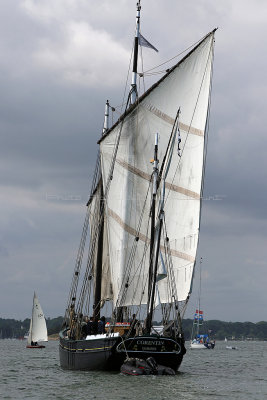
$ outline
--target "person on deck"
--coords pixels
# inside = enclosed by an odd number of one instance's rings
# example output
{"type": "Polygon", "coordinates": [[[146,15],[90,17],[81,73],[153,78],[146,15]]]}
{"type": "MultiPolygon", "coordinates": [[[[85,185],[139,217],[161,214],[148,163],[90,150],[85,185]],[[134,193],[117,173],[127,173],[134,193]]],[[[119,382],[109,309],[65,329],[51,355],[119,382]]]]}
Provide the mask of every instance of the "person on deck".
{"type": "Polygon", "coordinates": [[[81,338],[85,338],[87,335],[87,328],[88,318],[89,317],[85,316],[84,315],[83,320],[81,324],[81,338]]]}
{"type": "Polygon", "coordinates": [[[94,318],[93,316],[92,323],[92,327],[91,334],[93,335],[97,335],[98,333],[98,321],[95,316],[94,318]]]}
{"type": "Polygon", "coordinates": [[[131,335],[135,336],[136,334],[136,325],[138,321],[136,318],[136,314],[133,314],[132,319],[130,321],[130,333],[129,331],[130,335],[131,335]]]}
{"type": "Polygon", "coordinates": [[[105,332],[105,318],[103,315],[98,322],[98,334],[104,334],[105,332]]]}
{"type": "Polygon", "coordinates": [[[69,324],[70,332],[69,336],[70,338],[74,338],[74,333],[76,320],[76,316],[74,306],[75,308],[74,304],[71,304],[69,311],[69,324]]]}
{"type": "Polygon", "coordinates": [[[87,331],[87,335],[91,335],[93,333],[92,331],[93,317],[90,317],[88,322],[87,323],[87,327],[86,325],[87,331]]]}
{"type": "Polygon", "coordinates": [[[143,329],[140,321],[137,321],[135,325],[136,333],[137,336],[141,336],[143,333],[143,329]]]}

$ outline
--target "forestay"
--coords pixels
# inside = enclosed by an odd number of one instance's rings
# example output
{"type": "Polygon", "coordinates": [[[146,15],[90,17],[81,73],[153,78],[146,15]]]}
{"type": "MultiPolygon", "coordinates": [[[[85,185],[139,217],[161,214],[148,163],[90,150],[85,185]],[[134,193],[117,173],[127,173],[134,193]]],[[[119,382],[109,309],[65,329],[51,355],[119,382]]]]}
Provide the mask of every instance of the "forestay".
{"type": "MultiPolygon", "coordinates": [[[[149,187],[152,168],[150,161],[154,153],[154,134],[159,132],[159,162],[163,160],[178,108],[181,109],[180,123],[182,158],[174,152],[166,182],[165,218],[179,302],[185,300],[190,291],[198,241],[205,139],[205,130],[208,110],[213,56],[214,32],[211,32],[182,60],[167,73],[163,78],[141,97],[134,107],[126,114],[123,120],[116,124],[102,139],[100,143],[102,176],[105,189],[109,177],[115,143],[119,134],[121,134],[111,183],[105,205],[105,212],[107,221],[111,280],[115,303],[119,299],[120,305],[136,305],[147,302],[147,290],[150,234],[149,223],[150,201],[151,196],[149,187]],[[123,297],[119,296],[122,283],[127,290],[123,297]],[[133,245],[137,245],[134,252],[133,245]]],[[[171,301],[167,286],[167,280],[163,279],[158,284],[161,303],[171,301]]],[[[161,250],[164,259],[164,255],[163,237],[161,250]]]]}

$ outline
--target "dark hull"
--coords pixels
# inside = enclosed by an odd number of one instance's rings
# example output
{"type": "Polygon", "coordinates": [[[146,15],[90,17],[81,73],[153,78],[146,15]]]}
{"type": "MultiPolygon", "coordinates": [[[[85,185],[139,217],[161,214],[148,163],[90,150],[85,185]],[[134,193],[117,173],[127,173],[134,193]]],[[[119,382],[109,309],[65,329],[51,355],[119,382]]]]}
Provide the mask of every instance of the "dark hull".
{"type": "Polygon", "coordinates": [[[176,339],[162,336],[138,336],[136,337],[127,339],[123,341],[123,342],[116,346],[115,353],[116,360],[121,366],[127,356],[131,358],[135,358],[146,359],[152,356],[158,364],[166,366],[171,368],[176,372],[179,368],[186,350],[184,346],[184,342],[181,338],[176,339]]]}
{"type": "Polygon", "coordinates": [[[102,370],[106,369],[109,361],[112,355],[112,349],[117,342],[119,338],[103,338],[91,340],[71,340],[67,339],[60,335],[59,351],[60,359],[60,364],[62,368],[74,370],[102,370]]]}
{"type": "Polygon", "coordinates": [[[45,346],[43,345],[31,346],[33,345],[27,345],[26,348],[32,348],[30,349],[37,348],[45,348],[45,346]]]}
{"type": "Polygon", "coordinates": [[[146,359],[153,356],[157,363],[173,369],[177,371],[181,363],[186,350],[182,339],[174,339],[165,337],[149,336],[141,336],[122,340],[121,337],[115,338],[105,338],[90,340],[69,340],[60,335],[60,343],[59,347],[60,359],[60,364],[62,368],[76,370],[119,370],[127,357],[146,359]]]}

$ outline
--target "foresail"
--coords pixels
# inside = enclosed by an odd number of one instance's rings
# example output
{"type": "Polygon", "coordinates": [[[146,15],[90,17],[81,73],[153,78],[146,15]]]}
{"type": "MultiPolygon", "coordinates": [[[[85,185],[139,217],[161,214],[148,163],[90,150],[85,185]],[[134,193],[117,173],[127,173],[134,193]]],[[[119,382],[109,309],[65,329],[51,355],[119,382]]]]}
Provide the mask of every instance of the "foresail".
{"type": "Polygon", "coordinates": [[[34,294],[33,302],[32,319],[32,336],[31,340],[34,342],[44,341],[48,341],[46,324],[45,317],[38,299],[35,293],[34,294]]]}
{"type": "MultiPolygon", "coordinates": [[[[152,169],[150,161],[154,153],[154,134],[159,133],[159,150],[158,159],[162,162],[168,143],[178,109],[181,108],[180,125],[182,154],[181,159],[175,151],[166,182],[165,218],[173,269],[179,300],[185,300],[190,291],[198,241],[203,167],[203,157],[205,145],[205,131],[209,100],[213,55],[214,32],[212,32],[164,77],[139,99],[139,103],[128,112],[123,120],[116,124],[100,142],[102,175],[105,188],[109,177],[115,143],[120,133],[120,140],[112,180],[106,200],[106,212],[110,259],[111,278],[114,295],[114,301],[118,300],[120,305],[147,303],[147,290],[150,234],[149,225],[150,197],[150,180],[152,169]]],[[[171,298],[167,286],[167,279],[162,279],[158,284],[161,302],[170,302],[171,298]]],[[[161,249],[162,257],[166,257],[163,240],[161,249]]]]}

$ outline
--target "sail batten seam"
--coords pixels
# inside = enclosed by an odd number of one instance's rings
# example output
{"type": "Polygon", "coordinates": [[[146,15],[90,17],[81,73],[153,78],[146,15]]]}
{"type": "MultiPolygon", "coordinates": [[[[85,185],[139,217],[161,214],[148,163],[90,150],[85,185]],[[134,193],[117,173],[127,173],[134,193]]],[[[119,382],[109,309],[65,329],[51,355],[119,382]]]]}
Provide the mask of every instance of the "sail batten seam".
{"type": "MultiPolygon", "coordinates": [[[[165,185],[167,189],[180,193],[184,195],[198,200],[200,199],[200,195],[196,192],[193,191],[171,183],[166,182],[165,185]]],[[[136,175],[148,181],[150,181],[150,175],[131,165],[127,163],[123,160],[117,157],[116,162],[124,168],[136,175]]]]}
{"type": "MultiPolygon", "coordinates": [[[[150,104],[144,102],[141,106],[145,107],[147,110],[151,112],[158,117],[171,125],[175,124],[174,123],[174,119],[160,110],[158,109],[154,106],[150,104]]],[[[190,126],[181,122],[179,122],[179,125],[180,129],[191,134],[204,137],[204,131],[200,129],[190,126]]]]}
{"type": "MultiPolygon", "coordinates": [[[[126,232],[135,237],[137,237],[138,236],[140,240],[149,244],[150,243],[150,239],[145,235],[139,232],[138,232],[123,221],[114,211],[109,208],[108,209],[108,213],[126,232]]],[[[190,262],[194,262],[195,258],[188,254],[180,252],[180,251],[174,249],[170,249],[170,253],[172,256],[180,258],[190,262]]],[[[160,248],[162,252],[165,252],[165,247],[161,244],[160,248]]]]}

